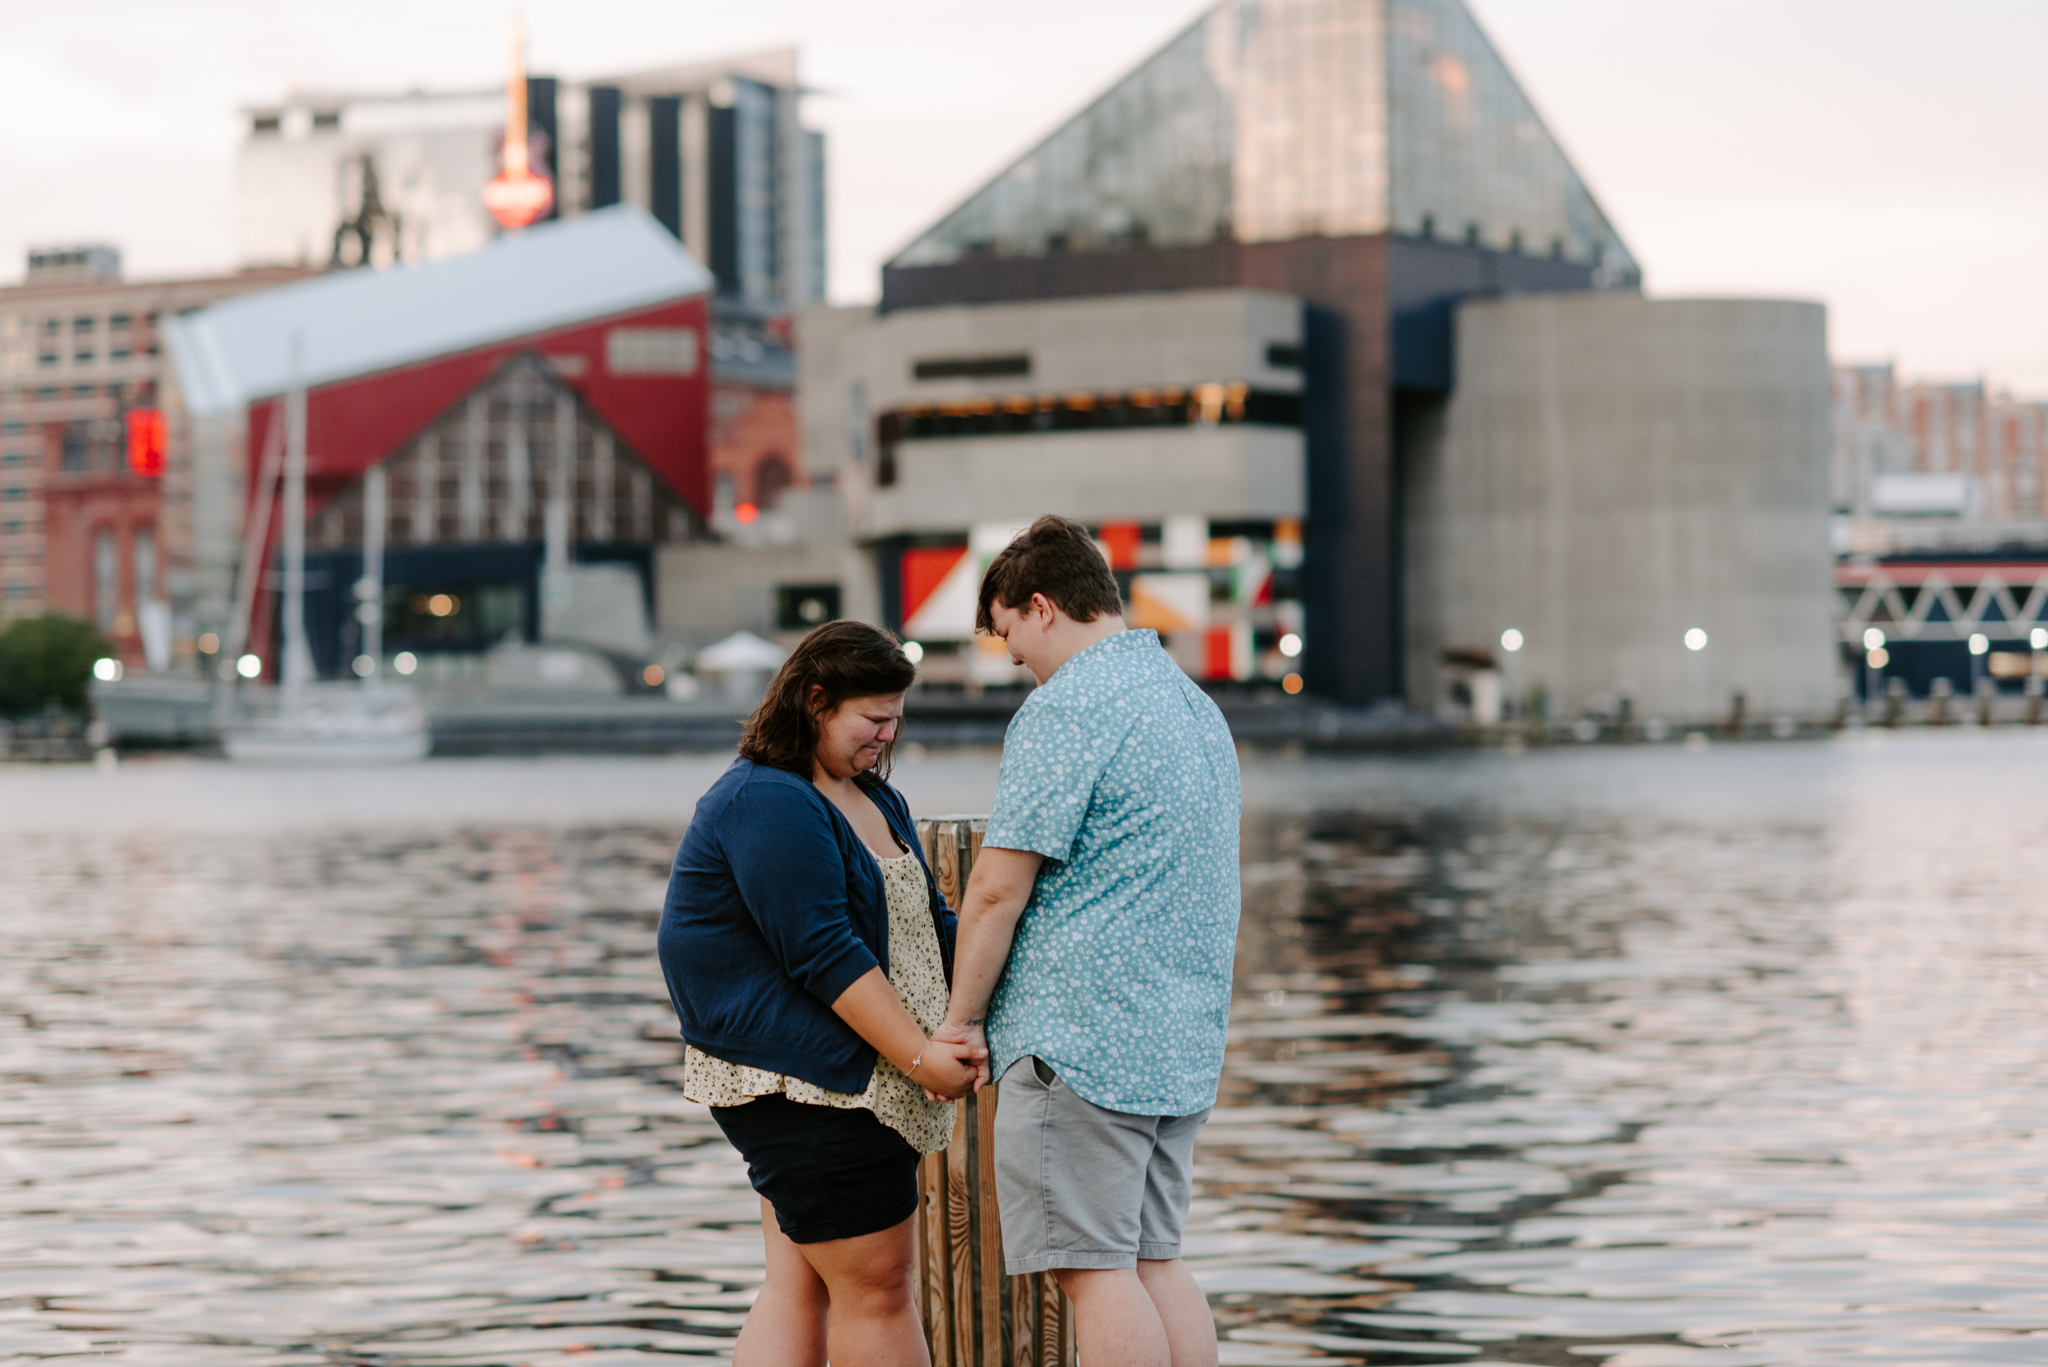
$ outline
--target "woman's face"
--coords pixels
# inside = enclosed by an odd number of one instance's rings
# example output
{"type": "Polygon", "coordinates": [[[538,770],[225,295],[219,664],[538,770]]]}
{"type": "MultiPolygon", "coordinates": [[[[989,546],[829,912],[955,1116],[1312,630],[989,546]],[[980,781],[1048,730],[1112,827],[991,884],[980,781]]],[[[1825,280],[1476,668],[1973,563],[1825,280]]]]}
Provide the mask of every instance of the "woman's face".
{"type": "Polygon", "coordinates": [[[832,709],[818,714],[819,737],[813,756],[818,767],[826,776],[845,780],[875,767],[885,746],[892,742],[899,732],[903,711],[904,693],[847,699],[832,709]]]}

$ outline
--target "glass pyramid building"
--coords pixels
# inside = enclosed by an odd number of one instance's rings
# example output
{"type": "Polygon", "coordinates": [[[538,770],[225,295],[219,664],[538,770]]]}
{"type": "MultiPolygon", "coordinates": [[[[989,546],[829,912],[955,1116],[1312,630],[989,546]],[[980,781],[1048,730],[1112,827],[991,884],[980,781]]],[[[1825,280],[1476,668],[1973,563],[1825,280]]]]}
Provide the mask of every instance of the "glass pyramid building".
{"type": "Polygon", "coordinates": [[[889,264],[889,271],[942,267],[980,258],[1387,234],[1573,263],[1597,273],[1594,285],[1633,284],[1639,275],[1632,256],[1462,0],[1225,0],[907,246],[889,264]]]}
{"type": "Polygon", "coordinates": [[[1280,292],[1302,301],[1308,519],[1302,590],[1309,623],[1307,666],[1318,692],[1349,703],[1401,695],[1401,479],[1404,451],[1455,387],[1456,305],[1474,295],[1638,288],[1635,260],[1462,0],[1224,0],[911,242],[882,269],[881,312],[1056,298],[1235,288],[1280,292]]]}

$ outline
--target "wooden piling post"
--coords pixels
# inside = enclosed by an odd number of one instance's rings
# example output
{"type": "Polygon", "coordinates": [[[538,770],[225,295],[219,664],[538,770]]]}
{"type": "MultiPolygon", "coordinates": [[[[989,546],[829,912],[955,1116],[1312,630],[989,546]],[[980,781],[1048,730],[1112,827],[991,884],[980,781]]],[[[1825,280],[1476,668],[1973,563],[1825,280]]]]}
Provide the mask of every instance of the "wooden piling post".
{"type": "MultiPolygon", "coordinates": [[[[925,1157],[920,1165],[914,1296],[935,1367],[1076,1367],[1071,1307],[1050,1272],[1007,1278],[1002,1271],[1001,1238],[994,1177],[994,1122],[997,1094],[991,1089],[959,1101],[953,1139],[945,1150],[925,1157]]],[[[958,908],[987,824],[983,817],[943,816],[919,821],[921,843],[948,906],[958,908]]]]}

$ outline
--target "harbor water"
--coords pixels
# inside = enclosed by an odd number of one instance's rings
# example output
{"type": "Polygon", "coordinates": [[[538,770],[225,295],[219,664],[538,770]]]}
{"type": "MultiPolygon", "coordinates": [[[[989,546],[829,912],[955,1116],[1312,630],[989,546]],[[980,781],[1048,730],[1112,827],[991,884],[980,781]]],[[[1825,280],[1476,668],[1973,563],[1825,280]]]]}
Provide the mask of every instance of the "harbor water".
{"type": "MultiPolygon", "coordinates": [[[[1229,1065],[1201,1149],[1187,1254],[1218,1315],[1224,1363],[1589,1364],[1652,1367],[2048,1363],[2048,737],[1974,730],[1735,745],[1598,747],[1398,758],[1247,755],[1243,924],[1229,1065]]],[[[0,766],[0,1363],[107,1362],[133,1367],[606,1367],[725,1357],[761,1277],[755,1202],[735,1154],[679,1088],[680,1048],[651,949],[670,854],[718,760],[662,760],[435,761],[403,770],[303,773],[177,759],[96,769],[0,766]]],[[[993,753],[936,753],[905,758],[897,776],[921,813],[987,809],[993,753]]]]}

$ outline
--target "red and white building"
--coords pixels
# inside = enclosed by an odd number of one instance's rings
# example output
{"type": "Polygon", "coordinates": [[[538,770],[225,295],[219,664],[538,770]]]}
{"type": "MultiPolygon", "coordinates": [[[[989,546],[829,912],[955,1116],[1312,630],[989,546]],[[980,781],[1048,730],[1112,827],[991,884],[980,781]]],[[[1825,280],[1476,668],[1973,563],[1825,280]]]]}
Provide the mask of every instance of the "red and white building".
{"type": "MultiPolygon", "coordinates": [[[[195,420],[195,463],[230,474],[238,525],[254,509],[266,522],[235,537],[274,564],[287,394],[296,384],[307,391],[308,630],[314,659],[323,674],[340,674],[359,648],[352,589],[361,574],[370,471],[382,471],[385,643],[391,651],[463,651],[542,634],[541,567],[551,542],[576,563],[632,567],[646,586],[656,546],[700,538],[712,514],[713,484],[706,439],[710,404],[709,273],[645,210],[623,205],[508,235],[464,257],[409,267],[339,272],[174,319],[167,331],[184,401],[195,420]]],[[[233,640],[232,619],[247,613],[249,647],[274,669],[276,627],[269,580],[238,598],[225,571],[206,584],[196,629],[233,640]]],[[[235,557],[216,547],[223,571],[235,557]]]]}

